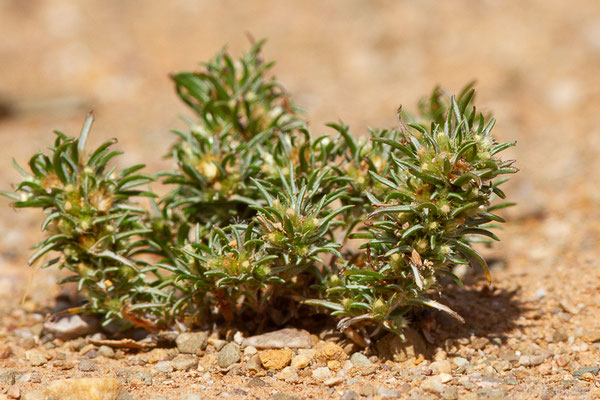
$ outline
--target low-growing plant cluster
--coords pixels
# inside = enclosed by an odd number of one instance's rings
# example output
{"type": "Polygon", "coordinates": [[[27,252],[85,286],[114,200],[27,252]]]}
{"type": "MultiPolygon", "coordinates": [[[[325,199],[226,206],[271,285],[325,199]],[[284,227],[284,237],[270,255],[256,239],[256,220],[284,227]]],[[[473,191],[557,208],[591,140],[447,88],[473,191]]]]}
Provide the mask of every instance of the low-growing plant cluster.
{"type": "Polygon", "coordinates": [[[493,212],[511,203],[491,205],[494,197],[505,198],[500,186],[514,172],[513,161],[502,161],[497,154],[515,143],[497,143],[490,134],[495,122],[473,108],[474,91],[470,86],[453,98],[438,88],[421,104],[415,117],[399,110],[397,129],[373,129],[357,138],[344,123],[330,124],[334,135],[314,136],[280,83],[268,75],[272,64],[263,62],[260,42],[237,61],[224,50],[198,72],[184,72],[172,76],[178,95],[196,115],[187,121],[187,129],[174,132],[176,139],[168,151],[178,168],[155,174],[142,173],[143,164],[117,171],[109,161],[121,153],[111,149],[115,138],[92,150],[85,149],[93,118],[89,115],[78,139],[59,133],[49,152],[32,156],[28,171],[15,164],[24,179],[12,192],[3,194],[14,199],[14,207],[40,207],[46,216],[41,228],[47,235],[29,261],[43,260],[43,266],[70,270],[71,275],[62,282],[75,282],[87,302],[77,310],[103,314],[105,324],[136,325],[152,329],[185,326],[190,329],[237,324],[250,331],[259,331],[329,310],[341,330],[352,329],[367,338],[383,330],[401,333],[414,309],[425,306],[461,316],[431,297],[443,289],[444,276],[460,281],[451,271],[456,264],[478,265],[491,280],[485,260],[471,247],[473,242],[498,238],[489,229],[504,220],[493,212]],[[160,198],[148,186],[155,181],[173,189],[160,198]]]}

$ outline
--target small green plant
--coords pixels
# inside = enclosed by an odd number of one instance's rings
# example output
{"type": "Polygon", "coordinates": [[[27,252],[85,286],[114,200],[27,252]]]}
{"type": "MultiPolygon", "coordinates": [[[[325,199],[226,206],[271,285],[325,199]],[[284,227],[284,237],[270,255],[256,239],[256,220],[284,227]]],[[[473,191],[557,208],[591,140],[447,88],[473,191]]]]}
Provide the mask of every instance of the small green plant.
{"type": "Polygon", "coordinates": [[[177,163],[177,169],[152,175],[141,173],[142,164],[119,171],[109,167],[109,161],[120,152],[111,149],[114,139],[87,153],[85,148],[93,117],[89,116],[78,140],[59,133],[49,154],[37,154],[29,161],[30,173],[15,164],[24,179],[8,196],[15,200],[15,207],[40,207],[46,215],[42,228],[47,234],[29,263],[45,258],[44,267],[67,268],[73,274],[64,281],[76,281],[87,303],[77,310],[103,314],[105,323],[119,322],[124,328],[137,324],[154,330],[180,324],[195,327],[242,323],[249,331],[259,331],[327,310],[338,319],[340,330],[353,329],[367,338],[386,330],[401,334],[414,310],[425,305],[462,317],[430,296],[444,290],[444,275],[461,282],[450,270],[455,264],[476,264],[491,280],[485,260],[471,247],[473,242],[498,238],[489,229],[503,219],[492,212],[512,203],[492,204],[494,197],[505,198],[500,186],[517,169],[497,155],[515,143],[498,144],[490,134],[495,122],[473,108],[474,91],[470,85],[455,98],[436,88],[414,118],[400,111],[398,129],[372,129],[367,137],[356,138],[344,123],[330,124],[334,135],[313,137],[282,85],[267,74],[272,64],[261,61],[261,42],[236,61],[224,49],[199,72],[180,73],[172,76],[178,95],[195,113],[186,130],[174,131],[176,139],[167,154],[177,163]],[[140,187],[156,180],[173,188],[163,199],[140,187]],[[147,200],[149,208],[135,201],[147,200]]]}

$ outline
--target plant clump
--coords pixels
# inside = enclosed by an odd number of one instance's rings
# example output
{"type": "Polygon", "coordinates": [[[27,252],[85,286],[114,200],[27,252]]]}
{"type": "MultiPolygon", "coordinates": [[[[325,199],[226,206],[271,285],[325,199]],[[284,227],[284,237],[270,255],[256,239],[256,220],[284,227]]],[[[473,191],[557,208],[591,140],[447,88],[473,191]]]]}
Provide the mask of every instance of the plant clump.
{"type": "Polygon", "coordinates": [[[500,187],[516,169],[498,154],[515,143],[497,143],[491,134],[495,122],[473,108],[474,91],[470,85],[454,98],[438,88],[421,104],[415,117],[399,111],[397,129],[371,129],[366,137],[356,138],[343,122],[330,124],[334,135],[314,136],[282,85],[268,74],[272,64],[262,61],[262,41],[236,61],[224,49],[200,71],[172,75],[178,95],[194,113],[186,129],[174,131],[176,139],[168,151],[177,168],[151,175],[142,172],[143,164],[117,171],[108,161],[121,153],[111,149],[115,138],[90,151],[85,149],[93,118],[88,115],[79,139],[56,132],[55,145],[31,158],[28,171],[15,164],[24,179],[12,192],[2,194],[14,199],[14,207],[40,207],[46,216],[41,228],[47,235],[28,262],[43,260],[43,266],[68,269],[72,274],[62,282],[76,282],[86,303],[75,311],[101,313],[105,323],[159,329],[183,325],[194,328],[241,324],[249,331],[260,331],[328,311],[342,330],[351,329],[369,339],[384,330],[401,334],[414,310],[429,306],[463,319],[431,295],[443,291],[448,278],[461,282],[451,271],[459,263],[480,267],[491,281],[487,265],[471,243],[499,239],[490,229],[504,220],[494,212],[512,203],[493,203],[494,198],[506,197],[500,187]],[[162,198],[141,187],[155,181],[172,189],[162,198]]]}

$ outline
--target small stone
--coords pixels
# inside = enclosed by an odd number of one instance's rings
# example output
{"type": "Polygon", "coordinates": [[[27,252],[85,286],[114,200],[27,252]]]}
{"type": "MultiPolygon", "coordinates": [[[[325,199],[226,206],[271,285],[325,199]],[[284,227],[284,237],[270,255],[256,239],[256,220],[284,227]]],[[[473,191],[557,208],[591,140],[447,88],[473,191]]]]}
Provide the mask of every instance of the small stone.
{"type": "Polygon", "coordinates": [[[74,364],[72,361],[68,360],[57,360],[53,362],[53,366],[54,366],[63,370],[69,370],[73,368],[74,368],[74,364]]]}
{"type": "Polygon", "coordinates": [[[582,378],[584,374],[589,373],[590,373],[595,376],[600,372],[600,367],[595,366],[593,367],[585,367],[572,372],[573,377],[580,378],[582,378]]]}
{"type": "Polygon", "coordinates": [[[171,361],[172,367],[176,370],[181,370],[186,371],[196,367],[198,363],[197,359],[194,355],[184,354],[180,354],[171,361]]]}
{"type": "Polygon", "coordinates": [[[30,372],[32,373],[25,373],[18,377],[17,382],[22,382],[41,383],[41,377],[39,373],[35,372],[30,372]]]}
{"type": "Polygon", "coordinates": [[[170,362],[168,361],[161,361],[157,363],[156,362],[155,368],[157,372],[162,373],[169,373],[173,371],[174,369],[170,362]]]}
{"type": "Polygon", "coordinates": [[[153,383],[153,378],[152,373],[151,373],[147,371],[141,371],[143,372],[139,372],[134,375],[133,380],[130,380],[130,384],[132,384],[135,386],[137,386],[135,381],[137,380],[144,384],[150,387],[153,383]]]}
{"type": "Polygon", "coordinates": [[[330,370],[334,371],[338,371],[342,368],[342,364],[337,360],[333,360],[328,362],[327,361],[327,366],[330,370]]]}
{"type": "Polygon", "coordinates": [[[288,366],[284,368],[277,374],[277,378],[281,380],[288,381],[294,381],[298,379],[298,375],[296,370],[293,368],[288,366]]]}
{"type": "Polygon", "coordinates": [[[559,301],[559,303],[560,307],[565,311],[568,313],[573,314],[573,315],[578,314],[579,310],[580,309],[569,300],[569,299],[564,298],[559,301]]]}
{"type": "Polygon", "coordinates": [[[8,359],[13,353],[12,348],[8,345],[0,345],[0,360],[8,359]]]}
{"type": "Polygon", "coordinates": [[[9,387],[6,393],[9,398],[18,399],[21,397],[21,393],[19,388],[17,385],[13,385],[9,387]]]}
{"type": "Polygon", "coordinates": [[[97,371],[98,369],[97,365],[92,361],[88,359],[83,358],[79,363],[78,368],[81,371],[86,372],[97,371]]]}
{"type": "Polygon", "coordinates": [[[367,366],[371,365],[371,361],[364,354],[357,352],[350,357],[350,360],[354,365],[359,366],[367,366]]]}
{"type": "Polygon", "coordinates": [[[378,367],[378,366],[373,364],[371,365],[366,367],[362,367],[360,370],[360,374],[363,376],[371,375],[377,371],[378,367]]]}
{"type": "Polygon", "coordinates": [[[580,336],[582,340],[587,341],[585,342],[591,343],[600,342],[600,329],[584,329],[580,336]]]}
{"type": "Polygon", "coordinates": [[[250,356],[258,353],[258,350],[253,346],[249,346],[244,349],[244,355],[250,356]]]}
{"type": "Polygon", "coordinates": [[[430,368],[433,372],[435,374],[440,374],[442,373],[449,374],[452,372],[452,368],[451,363],[447,360],[438,360],[440,361],[435,361],[431,363],[430,368]]]}
{"type": "Polygon", "coordinates": [[[283,350],[272,350],[262,351],[259,355],[262,366],[267,369],[280,370],[282,369],[290,363],[292,355],[292,351],[288,349],[283,350]]]}
{"type": "Polygon", "coordinates": [[[514,376],[510,375],[504,378],[504,383],[510,385],[515,385],[519,384],[519,382],[514,376]]]}
{"type": "Polygon", "coordinates": [[[340,399],[341,400],[359,400],[360,396],[354,391],[349,389],[345,391],[340,399]]]}
{"type": "Polygon", "coordinates": [[[241,359],[238,347],[235,343],[228,343],[218,352],[217,357],[217,363],[220,368],[227,368],[236,363],[241,359]]]}
{"type": "Polygon", "coordinates": [[[561,329],[556,329],[558,330],[553,331],[551,337],[551,342],[555,343],[567,341],[568,339],[568,335],[565,331],[561,329]]]}
{"type": "Polygon", "coordinates": [[[134,400],[134,397],[127,392],[122,392],[117,396],[116,400],[134,400]]]}
{"type": "Polygon", "coordinates": [[[331,387],[336,385],[342,383],[344,379],[343,377],[335,377],[327,379],[323,382],[324,384],[325,385],[331,387]]]}
{"type": "Polygon", "coordinates": [[[445,400],[457,400],[458,398],[458,388],[454,386],[447,386],[449,387],[445,387],[441,394],[442,399],[445,400]]]}
{"type": "Polygon", "coordinates": [[[267,333],[246,338],[242,342],[242,347],[252,346],[258,349],[271,349],[294,348],[312,348],[312,343],[311,336],[308,331],[304,330],[289,328],[283,329],[267,333]]]}
{"type": "Polygon", "coordinates": [[[376,390],[372,385],[368,384],[361,386],[359,390],[359,394],[364,397],[374,396],[376,390]]]}
{"type": "Polygon", "coordinates": [[[257,372],[261,370],[262,370],[262,366],[260,358],[261,357],[258,354],[252,355],[246,364],[246,368],[248,371],[252,371],[257,372]]]}
{"type": "Polygon", "coordinates": [[[395,391],[384,386],[381,386],[377,389],[376,394],[382,398],[399,398],[402,394],[395,391]]]}
{"type": "Polygon", "coordinates": [[[464,358],[460,357],[454,357],[452,361],[456,366],[457,368],[455,372],[458,373],[462,373],[466,371],[466,369],[470,364],[468,360],[464,358]]]}
{"type": "Polygon", "coordinates": [[[219,351],[228,343],[227,341],[212,337],[209,337],[208,340],[208,344],[212,345],[217,351],[219,351]]]}
{"type": "Polygon", "coordinates": [[[248,381],[247,385],[249,388],[260,387],[265,387],[270,386],[270,385],[261,379],[257,377],[253,377],[248,381]]]}
{"type": "Polygon", "coordinates": [[[299,397],[291,394],[278,392],[269,397],[270,400],[301,400],[299,397]]]}
{"type": "Polygon", "coordinates": [[[329,368],[327,367],[320,367],[313,370],[312,373],[313,378],[320,380],[324,380],[330,377],[331,376],[331,372],[329,368]]]}
{"type": "Polygon", "coordinates": [[[3,386],[7,387],[12,385],[15,383],[16,371],[10,370],[7,371],[0,374],[0,383],[3,386]]]}
{"type": "Polygon", "coordinates": [[[346,360],[348,357],[344,351],[342,347],[334,343],[327,342],[323,342],[318,344],[315,348],[315,360],[320,363],[326,363],[333,360],[336,360],[341,362],[346,360]]]}
{"type": "Polygon", "coordinates": [[[179,397],[179,400],[202,400],[202,398],[200,394],[186,394],[184,395],[179,397]]]}
{"type": "Polygon", "coordinates": [[[89,334],[97,331],[99,326],[98,320],[92,317],[84,316],[76,314],[66,316],[55,321],[46,321],[43,326],[45,330],[51,333],[56,337],[65,341],[89,334]]]}
{"type": "Polygon", "coordinates": [[[187,332],[179,335],[176,339],[176,344],[177,348],[181,353],[186,354],[194,354],[199,355],[207,347],[208,341],[208,336],[206,332],[187,332]]]}
{"type": "Polygon", "coordinates": [[[112,378],[81,378],[77,379],[69,379],[56,381],[49,385],[48,390],[48,395],[53,398],[63,400],[79,400],[83,399],[92,400],[115,400],[122,390],[122,384],[119,380],[112,378]]]}
{"type": "Polygon", "coordinates": [[[114,350],[110,347],[105,345],[101,345],[97,350],[98,354],[106,358],[114,358],[115,354],[114,350]]]}
{"type": "Polygon", "coordinates": [[[45,400],[46,398],[44,391],[39,390],[35,390],[27,393],[22,397],[22,400],[45,400]]]}
{"type": "Polygon", "coordinates": [[[312,356],[311,356],[307,354],[299,354],[293,358],[291,362],[291,366],[296,369],[302,369],[308,366],[312,360],[312,356]]]}
{"type": "Polygon", "coordinates": [[[377,351],[380,357],[386,359],[390,359],[397,362],[403,362],[409,359],[418,357],[426,354],[426,344],[423,338],[417,330],[410,328],[405,328],[404,333],[406,340],[404,340],[397,335],[392,333],[389,333],[381,339],[377,341],[376,346],[377,351]]]}
{"type": "Polygon", "coordinates": [[[565,354],[561,354],[557,356],[556,355],[555,360],[558,367],[564,368],[570,362],[570,358],[569,355],[565,354]]]}
{"type": "Polygon", "coordinates": [[[95,346],[92,344],[88,344],[84,346],[79,350],[79,354],[81,355],[85,355],[89,352],[95,350],[95,346]]]}
{"type": "Polygon", "coordinates": [[[47,359],[44,355],[39,352],[35,350],[27,350],[25,354],[26,359],[30,362],[32,366],[40,366],[46,364],[48,360],[47,359]]]}
{"type": "Polygon", "coordinates": [[[546,296],[547,295],[547,291],[543,288],[540,288],[536,290],[535,295],[534,295],[536,300],[540,300],[546,296]]]}
{"type": "Polygon", "coordinates": [[[423,390],[434,393],[441,394],[445,388],[445,386],[442,381],[442,377],[440,375],[436,375],[427,378],[422,382],[421,387],[423,390]]]}
{"type": "Polygon", "coordinates": [[[484,348],[490,342],[488,338],[486,337],[471,337],[470,341],[471,347],[472,347],[477,350],[480,350],[484,348]]]}

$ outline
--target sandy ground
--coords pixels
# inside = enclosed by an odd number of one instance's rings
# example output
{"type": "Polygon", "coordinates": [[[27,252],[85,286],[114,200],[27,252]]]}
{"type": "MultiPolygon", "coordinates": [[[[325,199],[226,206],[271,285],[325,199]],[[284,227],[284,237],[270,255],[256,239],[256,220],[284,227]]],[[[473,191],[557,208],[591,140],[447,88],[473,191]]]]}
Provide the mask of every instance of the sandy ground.
{"type": "MultiPolygon", "coordinates": [[[[520,205],[506,212],[509,222],[489,256],[497,260],[492,288],[475,279],[466,289],[451,292],[447,298],[468,321],[463,327],[439,322],[434,350],[444,350],[450,360],[459,355],[469,360],[474,369],[458,373],[454,368],[449,386],[457,387],[459,396],[522,398],[586,398],[599,395],[600,376],[573,377],[573,371],[600,365],[600,349],[592,334],[600,330],[600,270],[598,266],[600,221],[600,126],[597,114],[600,104],[600,2],[593,0],[566,2],[559,0],[503,1],[300,1],[275,2],[263,1],[87,1],[0,0],[0,102],[5,113],[0,122],[0,187],[7,188],[19,178],[11,165],[12,156],[22,163],[52,140],[53,128],[76,135],[88,108],[97,113],[91,144],[116,136],[127,155],[122,163],[146,162],[152,172],[170,165],[159,158],[172,140],[169,129],[184,126],[177,116],[187,112],[175,97],[168,73],[192,69],[227,43],[234,54],[247,47],[246,31],[258,38],[267,37],[266,57],[278,60],[274,71],[308,114],[315,133],[325,133],[324,122],[343,118],[358,136],[369,126],[392,126],[397,105],[413,108],[417,100],[438,83],[453,91],[476,78],[479,106],[493,111],[498,120],[494,133],[501,141],[518,140],[518,145],[505,156],[517,159],[521,171],[507,187],[508,196],[520,205]],[[530,366],[519,357],[543,354],[545,358],[540,365],[530,366]],[[470,385],[483,376],[503,383],[470,385]]],[[[27,345],[18,332],[29,329],[44,316],[34,313],[55,298],[55,271],[33,271],[25,265],[29,248],[39,237],[40,216],[36,212],[11,210],[6,199],[0,201],[0,340],[11,344],[14,355],[0,361],[0,370],[37,371],[42,382],[17,382],[21,392],[42,388],[57,377],[109,376],[118,368],[151,369],[127,360],[99,360],[100,371],[60,370],[50,363],[34,368],[23,358],[27,345]],[[31,278],[29,294],[22,308],[21,300],[31,278]]],[[[400,397],[439,396],[422,390],[430,362],[378,365],[379,370],[329,387],[310,377],[293,384],[266,374],[267,388],[247,388],[249,374],[225,374],[214,370],[214,350],[200,360],[205,370],[156,376],[152,386],[129,384],[127,392],[140,399],[161,395],[172,398],[194,391],[209,399],[224,392],[234,398],[265,398],[278,391],[306,398],[339,398],[345,390],[382,385],[398,391],[400,397]]]]}

